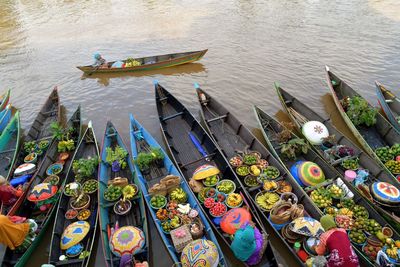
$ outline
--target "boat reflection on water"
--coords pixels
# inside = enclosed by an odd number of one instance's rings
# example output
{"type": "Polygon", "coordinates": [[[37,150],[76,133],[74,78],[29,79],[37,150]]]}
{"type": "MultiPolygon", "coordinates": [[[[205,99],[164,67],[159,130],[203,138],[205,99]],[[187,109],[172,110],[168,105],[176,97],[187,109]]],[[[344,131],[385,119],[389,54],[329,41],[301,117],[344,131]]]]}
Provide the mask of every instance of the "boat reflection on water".
{"type": "Polygon", "coordinates": [[[187,64],[177,66],[154,70],[142,71],[135,72],[105,73],[96,73],[91,75],[85,74],[82,75],[81,80],[83,80],[87,78],[92,79],[97,79],[97,82],[107,87],[110,83],[110,79],[115,78],[119,78],[123,79],[131,77],[139,77],[160,75],[171,76],[178,76],[182,75],[206,72],[207,70],[202,63],[189,63],[187,64]]]}

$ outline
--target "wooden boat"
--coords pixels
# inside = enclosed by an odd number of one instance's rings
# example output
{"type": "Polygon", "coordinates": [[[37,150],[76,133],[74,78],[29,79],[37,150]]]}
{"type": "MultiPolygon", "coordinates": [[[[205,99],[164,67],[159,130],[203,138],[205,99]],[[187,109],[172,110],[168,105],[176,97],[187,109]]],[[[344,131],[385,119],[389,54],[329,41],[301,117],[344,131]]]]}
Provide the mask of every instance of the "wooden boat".
{"type": "Polygon", "coordinates": [[[12,117],[12,114],[13,112],[11,104],[8,104],[4,110],[0,112],[0,134],[2,133],[5,128],[6,128],[12,117]]]}
{"type": "MultiPolygon", "coordinates": [[[[93,256],[93,247],[98,220],[98,201],[96,192],[90,194],[90,203],[87,208],[90,212],[90,216],[85,221],[90,224],[90,229],[88,233],[80,243],[83,247],[83,251],[87,251],[88,253],[87,257],[81,258],[77,257],[67,257],[65,261],[60,261],[59,257],[62,255],[66,255],[66,251],[61,249],[61,245],[62,235],[67,226],[79,218],[71,219],[72,220],[66,218],[66,213],[71,207],[71,198],[64,193],[66,192],[61,192],[60,200],[58,206],[52,234],[51,243],[48,262],[56,266],[88,266],[91,256],[93,256]]],[[[73,163],[81,159],[95,158],[99,158],[99,151],[97,142],[91,121],[89,121],[88,125],[82,137],[77,145],[75,153],[70,157],[70,161],[63,184],[63,190],[66,185],[75,181],[76,175],[73,170],[73,163]]],[[[93,179],[97,180],[97,167],[89,179],[93,179]]]]}
{"type": "MultiPolygon", "coordinates": [[[[208,50],[209,49],[204,49],[206,50],[188,52],[167,54],[163,55],[152,56],[133,59],[137,61],[142,65],[137,66],[120,68],[114,68],[110,66],[116,61],[108,62],[108,68],[103,68],[93,67],[92,65],[80,66],[76,67],[85,73],[90,75],[94,73],[107,73],[124,72],[128,72],[150,70],[158,69],[180,65],[197,61],[201,59],[208,50]]],[[[127,59],[122,62],[126,63],[127,59]]]]}
{"type": "Polygon", "coordinates": [[[0,137],[0,174],[7,179],[9,178],[15,160],[20,146],[21,131],[20,122],[20,118],[19,111],[17,111],[12,119],[8,124],[2,133],[0,137]]]}
{"type": "Polygon", "coordinates": [[[400,111],[400,99],[394,95],[391,91],[387,89],[380,83],[376,81],[375,83],[376,85],[376,93],[378,100],[378,102],[381,108],[385,114],[387,119],[388,119],[395,129],[400,132],[400,125],[399,121],[400,111]]]}
{"type": "Polygon", "coordinates": [[[149,230],[143,198],[141,191],[134,199],[130,200],[131,206],[130,211],[124,215],[115,214],[114,207],[115,202],[106,201],[103,196],[109,182],[116,177],[128,178],[129,184],[135,184],[139,189],[139,184],[137,176],[135,172],[129,153],[126,160],[127,162],[127,167],[117,172],[113,172],[111,166],[106,161],[107,154],[106,150],[110,148],[114,149],[118,146],[129,152],[117,130],[111,122],[107,122],[101,153],[101,160],[99,168],[99,181],[100,181],[98,194],[99,202],[100,231],[103,250],[106,266],[119,266],[121,258],[114,255],[111,251],[109,245],[110,241],[110,237],[107,230],[117,226],[118,223],[119,227],[128,226],[133,226],[139,228],[144,232],[146,241],[145,247],[138,253],[134,255],[135,260],[139,260],[141,262],[145,261],[149,262],[149,249],[150,245],[149,230]]]}
{"type": "Polygon", "coordinates": [[[9,89],[1,96],[0,97],[0,111],[4,110],[8,104],[10,96],[10,94],[11,90],[9,89]]]}
{"type": "MultiPolygon", "coordinates": [[[[37,235],[34,241],[26,251],[22,253],[8,249],[6,251],[3,260],[3,266],[25,266],[28,262],[31,255],[36,249],[44,235],[50,222],[53,218],[57,210],[57,204],[59,197],[55,198],[56,202],[52,203],[46,210],[42,211],[35,203],[30,201],[25,197],[20,205],[20,209],[12,209],[8,215],[14,215],[32,219],[34,219],[38,225],[37,235]]],[[[47,176],[46,172],[48,167],[52,164],[58,161],[58,141],[54,139],[50,144],[47,150],[46,156],[43,160],[43,162],[30,182],[30,186],[33,187],[43,182],[47,176]]],[[[80,108],[75,112],[71,117],[67,124],[68,127],[73,127],[74,131],[71,135],[71,138],[77,143],[79,138],[81,125],[80,116],[80,108]]],[[[72,161],[70,158],[65,161],[62,172],[58,174],[59,180],[59,190],[63,187],[64,179],[66,176],[67,171],[71,165],[72,161]]],[[[31,191],[27,189],[26,191],[31,191]]]]}
{"type": "MultiPolygon", "coordinates": [[[[317,164],[322,170],[325,175],[326,179],[331,179],[330,184],[332,184],[332,181],[339,178],[343,181],[345,180],[342,174],[340,173],[322,158],[316,151],[309,149],[306,154],[297,155],[296,160],[289,159],[281,153],[281,145],[278,140],[278,133],[286,127],[280,123],[258,108],[254,107],[258,123],[270,150],[284,165],[288,171],[298,161],[311,161],[317,164]]],[[[380,225],[384,226],[388,225],[386,221],[374,207],[374,206],[365,199],[362,196],[354,187],[348,187],[354,195],[352,198],[356,204],[366,208],[369,214],[369,219],[375,219],[380,225]]],[[[367,263],[373,265],[373,264],[358,246],[353,245],[354,248],[359,256],[367,263]]],[[[300,138],[291,131],[291,139],[300,138]]],[[[393,230],[394,234],[393,238],[395,239],[399,238],[399,234],[393,230]]]]}
{"type": "MultiPolygon", "coordinates": [[[[162,131],[167,144],[174,161],[187,181],[189,181],[197,168],[205,164],[212,164],[220,170],[220,175],[225,179],[231,180],[235,184],[236,188],[235,192],[241,195],[245,204],[250,210],[255,224],[261,232],[266,233],[264,228],[261,224],[258,215],[255,213],[248,196],[244,190],[240,181],[234,173],[227,160],[212,139],[201,125],[185,107],[176,98],[160,85],[156,82],[155,86],[156,96],[156,103],[162,131]]],[[[261,261],[257,266],[276,266],[277,263],[269,241],[268,245],[261,261]]],[[[219,234],[227,245],[230,246],[232,240],[222,234],[222,231],[212,218],[211,214],[201,206],[214,229],[214,232],[219,234]]]]}
{"type": "MultiPolygon", "coordinates": [[[[348,97],[361,96],[344,81],[330,71],[328,67],[326,67],[326,72],[327,82],[332,94],[334,101],[339,112],[349,128],[362,146],[364,150],[379,162],[383,168],[388,169],[375,153],[375,149],[386,146],[391,146],[397,143],[400,143],[400,133],[378,112],[376,116],[376,125],[369,127],[363,125],[359,126],[354,125],[346,113],[341,103],[342,100],[348,97]]],[[[393,175],[393,180],[397,180],[394,177],[393,175]]]]}
{"type": "MultiPolygon", "coordinates": [[[[50,126],[52,122],[60,122],[60,102],[57,87],[55,87],[42,107],[31,127],[28,133],[24,139],[25,143],[29,142],[33,142],[48,141],[49,145],[53,139],[52,133],[50,131],[50,126]]],[[[28,183],[24,192],[13,206],[8,206],[2,205],[1,210],[1,214],[16,213],[26,196],[26,194],[30,189],[33,180],[37,172],[41,167],[43,161],[46,157],[48,149],[42,154],[37,156],[36,167],[36,172],[34,172],[28,183]]],[[[23,148],[18,150],[18,154],[14,162],[11,173],[9,175],[9,181],[11,180],[14,174],[16,168],[24,163],[24,159],[27,154],[23,148]]]]}
{"type": "Polygon", "coordinates": [[[164,232],[161,226],[161,221],[156,217],[156,212],[150,205],[151,196],[149,194],[148,189],[167,175],[172,175],[181,177],[180,186],[188,195],[188,202],[192,208],[197,210],[202,224],[203,224],[205,233],[202,238],[210,240],[217,246],[220,258],[219,266],[227,266],[224,257],[217,240],[209,224],[205,215],[202,211],[197,202],[195,197],[185,179],[183,179],[179,171],[172,162],[167,154],[153,137],[131,114],[130,117],[130,138],[132,155],[134,162],[135,171],[138,176],[140,187],[150,213],[163,242],[172,260],[175,264],[179,264],[181,261],[181,253],[177,252],[174,246],[170,235],[164,232]],[[163,166],[153,166],[149,174],[143,174],[138,166],[136,162],[137,157],[140,152],[148,152],[151,147],[161,149],[164,156],[163,166]]]}
{"type": "MultiPolygon", "coordinates": [[[[394,183],[390,172],[383,168],[372,158],[359,148],[345,136],[345,135],[335,128],[329,118],[324,118],[320,116],[299,100],[277,85],[275,85],[278,95],[283,107],[287,112],[290,118],[300,133],[303,124],[307,121],[318,121],[323,123],[327,128],[330,134],[335,136],[335,141],[337,145],[352,148],[359,159],[359,166],[363,169],[368,170],[370,178],[365,182],[368,185],[375,181],[381,181],[393,184],[398,188],[400,187],[394,183]]],[[[400,219],[398,216],[399,209],[389,207],[376,202],[367,192],[361,191],[360,192],[369,203],[369,204],[375,208],[398,233],[400,233],[400,219]]],[[[341,165],[339,160],[331,160],[324,151],[321,146],[314,146],[312,147],[330,164],[343,175],[345,171],[341,165]]],[[[345,181],[348,186],[355,188],[352,184],[345,181]]]]}
{"type": "MultiPolygon", "coordinates": [[[[269,165],[278,168],[281,174],[280,180],[288,182],[292,187],[293,192],[298,198],[300,202],[305,208],[307,215],[318,220],[322,214],[305,192],[290,175],[281,162],[278,161],[256,137],[252,134],[250,130],[246,127],[221,104],[216,99],[212,97],[196,85],[197,93],[200,104],[200,117],[206,129],[211,135],[218,145],[226,158],[232,158],[237,155],[237,151],[243,151],[247,149],[251,151],[256,151],[260,153],[262,158],[268,161],[269,165]]],[[[256,204],[255,199],[258,193],[264,191],[261,184],[256,187],[250,187],[244,183],[243,187],[251,197],[253,204],[262,218],[262,222],[269,224],[284,245],[299,264],[304,265],[304,264],[293,249],[293,244],[291,244],[283,237],[281,232],[276,229],[270,222],[269,217],[269,212],[263,210],[256,204]]]]}

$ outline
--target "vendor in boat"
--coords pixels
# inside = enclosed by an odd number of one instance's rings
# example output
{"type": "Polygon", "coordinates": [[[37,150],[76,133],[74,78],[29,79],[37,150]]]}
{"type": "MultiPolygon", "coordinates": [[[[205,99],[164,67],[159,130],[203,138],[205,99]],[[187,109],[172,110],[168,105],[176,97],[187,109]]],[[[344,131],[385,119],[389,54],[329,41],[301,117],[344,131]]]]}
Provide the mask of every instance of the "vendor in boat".
{"type": "Polygon", "coordinates": [[[92,66],[92,67],[99,68],[108,68],[108,65],[106,61],[101,55],[99,52],[97,52],[93,54],[94,59],[95,61],[93,65],[92,66]]]}
{"type": "Polygon", "coordinates": [[[321,217],[320,221],[325,231],[320,237],[320,241],[319,245],[315,246],[315,251],[320,255],[324,255],[327,249],[330,253],[330,256],[328,260],[327,266],[330,267],[336,266],[335,267],[341,266],[344,267],[356,267],[360,266],[359,263],[358,258],[353,249],[345,229],[341,228],[337,228],[335,221],[331,215],[325,215],[321,217]]]}
{"type": "Polygon", "coordinates": [[[17,201],[18,197],[18,193],[17,191],[13,186],[9,185],[7,181],[4,177],[0,175],[0,201],[5,205],[12,205],[17,201]]]}
{"type": "Polygon", "coordinates": [[[37,225],[34,220],[30,219],[27,220],[24,218],[16,216],[10,216],[0,215],[0,243],[3,244],[12,250],[15,250],[23,252],[31,245],[36,235],[35,232],[37,229],[37,225]]]}

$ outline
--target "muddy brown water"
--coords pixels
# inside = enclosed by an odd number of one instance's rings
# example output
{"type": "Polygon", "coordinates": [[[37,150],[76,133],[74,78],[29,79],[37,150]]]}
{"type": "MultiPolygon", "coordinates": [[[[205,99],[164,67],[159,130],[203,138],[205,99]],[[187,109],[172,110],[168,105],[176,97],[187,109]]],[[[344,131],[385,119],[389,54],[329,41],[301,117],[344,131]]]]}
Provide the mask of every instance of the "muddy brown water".
{"type": "MultiPolygon", "coordinates": [[[[0,4],[0,89],[12,88],[11,103],[22,110],[22,125],[27,130],[53,86],[59,86],[62,103],[70,114],[81,103],[84,121],[92,120],[97,134],[101,141],[107,119],[111,119],[128,143],[128,114],[132,112],[153,135],[161,142],[152,83],[155,78],[173,93],[197,115],[197,106],[193,83],[197,82],[206,90],[224,104],[250,128],[257,126],[251,107],[254,103],[274,115],[281,107],[272,85],[275,81],[322,114],[333,116],[339,128],[346,131],[332,103],[324,79],[324,65],[328,65],[370,101],[376,104],[373,80],[380,80],[398,94],[400,67],[400,3],[396,0],[341,0],[331,1],[309,0],[233,0],[173,1],[135,0],[131,1],[19,0],[2,0],[0,4]],[[197,63],[156,71],[129,74],[95,75],[85,78],[75,66],[91,63],[93,52],[100,51],[107,60],[203,49],[210,49],[203,59],[197,63]]],[[[172,266],[153,226],[151,233],[155,266],[172,266]]],[[[40,266],[47,258],[49,236],[42,243],[30,262],[28,266],[40,266]]],[[[104,266],[100,249],[92,264],[96,266],[104,266]]],[[[272,242],[276,246],[276,237],[271,236],[272,242]]]]}

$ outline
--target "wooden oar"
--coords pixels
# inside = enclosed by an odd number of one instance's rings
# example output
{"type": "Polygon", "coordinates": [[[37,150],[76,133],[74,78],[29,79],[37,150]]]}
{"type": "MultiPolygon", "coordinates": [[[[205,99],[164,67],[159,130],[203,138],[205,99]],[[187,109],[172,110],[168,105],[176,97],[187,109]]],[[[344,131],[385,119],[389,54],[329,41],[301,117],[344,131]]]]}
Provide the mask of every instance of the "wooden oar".
{"type": "Polygon", "coordinates": [[[87,73],[87,76],[91,76],[93,73],[99,69],[101,65],[100,65],[96,67],[89,73],[87,73]]]}

